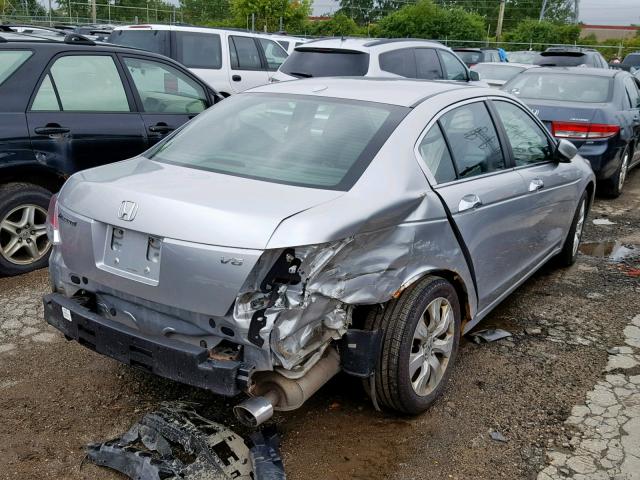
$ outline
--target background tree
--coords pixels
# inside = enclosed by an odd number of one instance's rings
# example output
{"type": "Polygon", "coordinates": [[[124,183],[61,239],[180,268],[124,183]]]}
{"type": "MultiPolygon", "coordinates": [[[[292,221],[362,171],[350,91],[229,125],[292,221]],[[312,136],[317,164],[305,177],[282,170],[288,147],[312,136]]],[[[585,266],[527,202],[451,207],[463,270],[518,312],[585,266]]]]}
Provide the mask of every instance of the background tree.
{"type": "Polygon", "coordinates": [[[524,20],[514,29],[505,33],[504,40],[508,42],[532,43],[541,43],[546,45],[536,45],[535,49],[540,50],[550,45],[557,44],[572,44],[578,41],[580,34],[580,29],[579,25],[571,24],[563,24],[546,21],[539,22],[538,20],[524,20]]]}
{"type": "Polygon", "coordinates": [[[309,21],[305,26],[304,32],[299,32],[311,36],[353,36],[360,33],[359,28],[355,21],[347,16],[347,15],[338,11],[330,20],[321,20],[309,21]]]}
{"type": "Polygon", "coordinates": [[[283,22],[283,28],[286,30],[297,31],[303,28],[304,23],[311,11],[311,4],[310,0],[231,0],[231,10],[238,24],[246,25],[247,21],[251,19],[251,15],[255,13],[255,24],[256,30],[265,31],[276,31],[280,29],[280,19],[282,16],[283,22]]]}
{"type": "Polygon", "coordinates": [[[209,24],[218,21],[229,20],[231,13],[230,3],[229,0],[180,0],[180,8],[185,22],[195,24],[209,24]]]}

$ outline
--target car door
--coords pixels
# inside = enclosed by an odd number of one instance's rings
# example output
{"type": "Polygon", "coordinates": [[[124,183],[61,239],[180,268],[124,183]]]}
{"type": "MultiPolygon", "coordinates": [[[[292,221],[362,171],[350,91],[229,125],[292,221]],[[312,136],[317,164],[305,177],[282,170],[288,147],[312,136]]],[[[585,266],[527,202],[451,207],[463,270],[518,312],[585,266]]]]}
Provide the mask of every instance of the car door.
{"type": "MultiPolygon", "coordinates": [[[[172,53],[171,57],[187,68],[217,91],[227,91],[229,81],[227,68],[223,68],[222,41],[220,34],[212,32],[207,33],[178,30],[172,32],[172,53]]],[[[228,69],[228,61],[226,66],[228,69]]]]}
{"type": "Polygon", "coordinates": [[[527,241],[527,256],[528,264],[524,268],[532,268],[546,258],[552,251],[561,247],[574,214],[575,196],[580,194],[577,189],[581,178],[580,170],[572,163],[561,163],[556,160],[555,143],[549,136],[545,128],[532,115],[519,105],[506,99],[492,99],[491,105],[499,122],[503,127],[507,141],[507,147],[510,151],[516,170],[522,177],[527,189],[528,203],[528,214],[521,220],[522,232],[527,241]]]}
{"type": "Polygon", "coordinates": [[[135,111],[133,99],[114,55],[108,53],[92,52],[88,53],[65,53],[54,58],[42,76],[27,111],[27,120],[31,142],[36,156],[40,161],[68,173],[132,157],[146,149],[146,136],[143,123],[139,113],[135,111]]]}
{"type": "MultiPolygon", "coordinates": [[[[527,254],[527,240],[525,236],[526,190],[522,178],[509,164],[488,109],[483,101],[472,101],[445,111],[432,128],[439,128],[446,148],[441,141],[438,148],[428,145],[421,148],[421,155],[427,168],[435,169],[434,165],[442,162],[425,158],[428,152],[433,155],[435,150],[440,150],[453,161],[453,170],[445,164],[435,171],[433,176],[441,179],[433,186],[450,212],[452,224],[465,248],[477,283],[479,310],[488,309],[523,276],[527,254]]],[[[422,142],[430,136],[428,131],[422,142]]]]}
{"type": "Polygon", "coordinates": [[[204,110],[210,105],[210,100],[204,86],[192,76],[165,62],[147,57],[135,55],[119,55],[122,61],[134,91],[135,99],[147,132],[149,146],[154,144],[204,110]]]}
{"type": "Polygon", "coordinates": [[[448,51],[442,49],[438,49],[438,54],[440,58],[442,66],[444,70],[444,78],[449,80],[468,81],[468,76],[467,69],[463,63],[453,54],[448,51]]]}
{"type": "Polygon", "coordinates": [[[439,80],[444,78],[440,62],[435,49],[429,48],[414,48],[415,54],[417,74],[417,78],[431,80],[439,80]]]}
{"type": "MultiPolygon", "coordinates": [[[[257,38],[263,58],[264,68],[269,72],[276,72],[280,66],[286,59],[288,55],[285,49],[277,42],[263,38],[257,38]]],[[[272,74],[268,73],[268,78],[270,78],[272,74]]]]}
{"type": "Polygon", "coordinates": [[[229,73],[232,87],[235,92],[243,91],[250,88],[268,83],[269,77],[268,73],[263,67],[262,58],[258,44],[253,37],[238,35],[230,35],[228,41],[230,64],[230,69],[229,73]]]}
{"type": "Polygon", "coordinates": [[[640,91],[636,79],[628,75],[624,80],[624,84],[627,95],[629,99],[630,109],[627,116],[632,126],[633,132],[633,149],[634,153],[631,166],[640,161],[640,148],[638,148],[640,141],[640,91]]]}

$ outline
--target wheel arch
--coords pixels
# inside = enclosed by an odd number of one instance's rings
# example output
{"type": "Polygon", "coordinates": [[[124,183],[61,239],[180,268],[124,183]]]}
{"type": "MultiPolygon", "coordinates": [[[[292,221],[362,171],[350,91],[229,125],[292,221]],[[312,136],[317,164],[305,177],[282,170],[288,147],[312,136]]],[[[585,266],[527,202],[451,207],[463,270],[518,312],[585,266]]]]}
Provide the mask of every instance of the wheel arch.
{"type": "Polygon", "coordinates": [[[44,166],[31,164],[24,165],[12,165],[0,167],[1,184],[16,183],[30,183],[46,189],[53,193],[58,192],[66,180],[65,176],[50,168],[44,166]]]}

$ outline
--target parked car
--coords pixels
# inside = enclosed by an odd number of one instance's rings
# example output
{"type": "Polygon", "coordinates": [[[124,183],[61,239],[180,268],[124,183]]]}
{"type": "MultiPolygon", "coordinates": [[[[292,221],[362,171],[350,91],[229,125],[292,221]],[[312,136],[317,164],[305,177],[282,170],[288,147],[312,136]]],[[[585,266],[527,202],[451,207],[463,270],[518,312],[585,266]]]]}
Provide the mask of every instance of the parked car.
{"type": "Polygon", "coordinates": [[[578,47],[550,47],[541,53],[535,64],[541,66],[552,66],[573,67],[577,66],[597,68],[609,69],[609,65],[602,55],[597,50],[578,47]]]}
{"type": "Polygon", "coordinates": [[[506,82],[520,73],[530,68],[534,68],[534,65],[527,64],[523,64],[499,62],[492,62],[488,63],[480,63],[472,66],[471,70],[476,72],[480,75],[480,80],[486,82],[490,87],[499,88],[505,84],[506,82]]]}
{"type": "Polygon", "coordinates": [[[453,50],[465,63],[469,67],[478,63],[493,62],[502,62],[498,49],[486,48],[454,48],[453,50]]]}
{"type": "Polygon", "coordinates": [[[121,27],[116,27],[107,40],[111,43],[139,48],[171,57],[187,67],[225,97],[252,87],[268,83],[272,75],[287,57],[287,53],[270,35],[253,33],[238,30],[171,25],[132,25],[121,27]]]}
{"type": "Polygon", "coordinates": [[[575,144],[580,154],[589,160],[600,184],[599,189],[610,196],[617,197],[622,191],[628,169],[640,164],[640,93],[638,89],[640,82],[625,71],[572,67],[565,68],[540,68],[527,70],[506,84],[504,90],[517,96],[531,107],[556,138],[569,140],[575,144]]]}
{"type": "Polygon", "coordinates": [[[57,191],[68,176],[80,170],[132,157],[143,151],[215,102],[216,94],[198,78],[176,62],[159,55],[122,47],[97,45],[77,35],[71,35],[60,41],[14,33],[0,32],[0,275],[20,274],[46,265],[50,248],[44,229],[46,212],[51,194],[57,191]]]}
{"type": "Polygon", "coordinates": [[[303,45],[309,41],[308,39],[300,37],[296,37],[282,34],[270,34],[269,37],[277,42],[289,55],[293,52],[296,47],[303,45]]]}
{"type": "Polygon", "coordinates": [[[575,261],[583,227],[594,190],[594,174],[569,141],[555,141],[528,108],[511,96],[495,89],[402,79],[347,79],[323,78],[271,84],[234,96],[213,107],[157,146],[137,158],[73,174],[49,208],[49,231],[54,247],[49,268],[53,292],[44,297],[45,321],[86,347],[149,372],[231,397],[245,390],[253,397],[234,408],[238,418],[254,426],[269,418],[274,409],[294,410],[341,369],[365,380],[378,405],[412,415],[428,408],[442,391],[456,359],[459,339],[550,258],[568,266],[575,261]]]}
{"type": "Polygon", "coordinates": [[[408,78],[457,80],[466,82],[478,79],[450,49],[437,42],[408,39],[387,39],[334,38],[311,41],[295,49],[273,77],[272,81],[280,81],[314,77],[343,76],[404,77],[408,78]]]}
{"type": "Polygon", "coordinates": [[[617,65],[617,67],[633,73],[636,71],[640,70],[640,52],[632,52],[626,56],[622,62],[617,65]]]}
{"type": "Polygon", "coordinates": [[[534,64],[538,59],[540,55],[540,52],[531,50],[526,50],[524,51],[516,51],[508,52],[507,56],[510,63],[530,64],[534,64]]]}

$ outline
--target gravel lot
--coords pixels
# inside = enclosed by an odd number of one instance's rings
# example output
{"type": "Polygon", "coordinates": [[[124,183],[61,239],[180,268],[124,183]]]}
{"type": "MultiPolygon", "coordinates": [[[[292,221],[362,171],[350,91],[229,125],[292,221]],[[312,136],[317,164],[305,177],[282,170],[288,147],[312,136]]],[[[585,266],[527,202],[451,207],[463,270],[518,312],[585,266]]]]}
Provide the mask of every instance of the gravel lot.
{"type": "MultiPolygon", "coordinates": [[[[346,376],[337,376],[299,411],[274,417],[283,435],[283,453],[289,479],[418,479],[424,477],[462,479],[546,479],[555,478],[632,480],[640,477],[640,168],[630,174],[624,195],[616,200],[597,199],[589,219],[583,252],[575,266],[563,271],[547,265],[492,313],[479,328],[494,326],[511,331],[514,337],[482,346],[463,339],[455,371],[445,394],[428,413],[414,419],[375,412],[357,382],[346,376]],[[502,433],[505,442],[490,439],[491,431],[502,433]],[[594,219],[608,219],[612,224],[593,223],[594,219]],[[611,248],[619,258],[609,259],[611,248]]],[[[230,401],[139,372],[66,341],[42,320],[41,295],[49,290],[46,270],[19,277],[0,279],[0,479],[118,479],[122,476],[82,463],[84,444],[116,436],[162,401],[179,399],[200,402],[202,414],[244,432],[232,421],[230,401]]]]}

